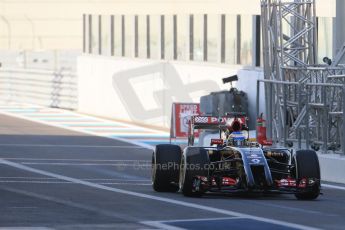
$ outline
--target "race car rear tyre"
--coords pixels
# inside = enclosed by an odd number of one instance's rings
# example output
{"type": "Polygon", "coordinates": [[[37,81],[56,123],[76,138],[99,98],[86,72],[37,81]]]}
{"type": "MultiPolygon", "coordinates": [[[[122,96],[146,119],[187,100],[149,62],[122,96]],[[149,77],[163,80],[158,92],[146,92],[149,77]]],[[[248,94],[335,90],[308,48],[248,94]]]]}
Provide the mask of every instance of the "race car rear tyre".
{"type": "Polygon", "coordinates": [[[162,144],[156,146],[155,150],[152,156],[152,181],[153,189],[158,192],[177,192],[179,189],[178,183],[179,177],[179,172],[182,152],[180,147],[176,145],[166,144],[162,144]]]}
{"type": "Polygon", "coordinates": [[[296,178],[299,182],[300,179],[307,178],[312,178],[316,179],[315,183],[310,190],[304,192],[300,192],[295,194],[296,198],[302,200],[313,200],[317,198],[319,196],[320,192],[320,170],[319,161],[316,152],[312,150],[301,150],[296,152],[295,158],[296,174],[296,178]]]}
{"type": "Polygon", "coordinates": [[[179,183],[181,192],[186,196],[201,196],[205,191],[200,190],[196,192],[194,184],[196,182],[197,176],[202,176],[207,177],[208,173],[209,159],[207,151],[203,148],[197,147],[190,147],[185,150],[185,152],[182,156],[181,164],[180,169],[180,176],[179,183]]]}

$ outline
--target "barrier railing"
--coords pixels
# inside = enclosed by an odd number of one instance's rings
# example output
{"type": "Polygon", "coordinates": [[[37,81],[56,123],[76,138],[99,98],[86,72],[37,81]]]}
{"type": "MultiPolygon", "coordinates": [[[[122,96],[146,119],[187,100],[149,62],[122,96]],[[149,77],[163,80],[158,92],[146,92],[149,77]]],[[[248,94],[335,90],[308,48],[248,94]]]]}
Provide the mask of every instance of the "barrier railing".
{"type": "Polygon", "coordinates": [[[329,150],[345,154],[345,90],[344,77],[337,75],[328,77],[328,82],[324,83],[320,82],[318,83],[307,81],[303,83],[299,82],[295,82],[268,80],[258,80],[257,85],[257,116],[259,116],[259,101],[263,99],[260,96],[260,84],[264,84],[266,105],[267,135],[275,142],[284,145],[291,145],[297,143],[297,148],[301,150],[303,142],[303,148],[317,150],[321,149],[324,154],[329,150]]]}
{"type": "Polygon", "coordinates": [[[68,109],[77,109],[77,76],[73,73],[62,69],[58,71],[31,69],[10,68],[4,69],[3,67],[0,71],[0,96],[3,100],[27,103],[31,103],[41,105],[52,107],[68,109]]]}

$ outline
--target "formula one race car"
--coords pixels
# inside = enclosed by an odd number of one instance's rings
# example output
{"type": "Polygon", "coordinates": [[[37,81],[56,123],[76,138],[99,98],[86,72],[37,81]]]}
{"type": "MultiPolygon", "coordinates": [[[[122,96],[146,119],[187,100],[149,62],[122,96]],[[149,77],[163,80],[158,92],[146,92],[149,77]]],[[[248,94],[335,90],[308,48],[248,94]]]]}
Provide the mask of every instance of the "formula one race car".
{"type": "Polygon", "coordinates": [[[152,157],[152,180],[154,190],[160,192],[175,192],[180,191],[186,196],[200,196],[207,192],[244,192],[275,193],[287,193],[294,194],[298,199],[307,200],[316,199],[320,193],[320,171],[318,158],[315,151],[305,150],[294,151],[288,149],[261,145],[256,142],[250,142],[245,116],[232,115],[227,117],[195,116],[191,117],[188,146],[182,151],[178,145],[168,144],[157,145],[152,157]],[[217,130],[217,138],[211,138],[209,146],[205,147],[194,146],[195,130],[217,130]]]}

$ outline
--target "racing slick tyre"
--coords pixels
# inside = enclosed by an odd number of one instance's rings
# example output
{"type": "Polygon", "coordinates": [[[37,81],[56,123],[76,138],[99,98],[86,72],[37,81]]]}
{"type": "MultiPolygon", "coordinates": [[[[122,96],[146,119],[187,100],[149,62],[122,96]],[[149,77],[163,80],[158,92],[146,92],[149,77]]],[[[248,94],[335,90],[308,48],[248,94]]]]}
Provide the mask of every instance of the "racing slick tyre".
{"type": "Polygon", "coordinates": [[[298,181],[304,178],[312,178],[316,180],[314,186],[313,184],[311,188],[304,192],[299,192],[295,194],[296,198],[302,200],[311,200],[315,199],[319,196],[320,192],[320,170],[319,161],[316,152],[311,150],[301,150],[296,152],[295,159],[296,177],[297,181],[298,181]]]}
{"type": "Polygon", "coordinates": [[[179,181],[179,172],[182,152],[180,147],[176,145],[166,144],[162,144],[156,146],[155,150],[152,156],[152,179],[153,189],[158,192],[177,192],[179,189],[178,183],[179,181]]]}
{"type": "Polygon", "coordinates": [[[195,184],[198,180],[197,176],[202,176],[207,177],[208,175],[209,157],[207,152],[204,148],[196,147],[188,147],[182,156],[180,168],[180,177],[179,181],[180,191],[186,196],[201,196],[205,191],[196,188],[195,184]]]}

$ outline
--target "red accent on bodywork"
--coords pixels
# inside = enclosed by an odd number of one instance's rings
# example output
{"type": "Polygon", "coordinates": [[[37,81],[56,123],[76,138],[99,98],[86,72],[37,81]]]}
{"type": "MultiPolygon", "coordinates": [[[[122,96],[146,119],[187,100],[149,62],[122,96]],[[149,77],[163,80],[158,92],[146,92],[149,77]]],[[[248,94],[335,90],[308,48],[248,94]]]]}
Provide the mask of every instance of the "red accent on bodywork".
{"type": "Polygon", "coordinates": [[[213,144],[218,145],[223,145],[224,141],[223,143],[223,139],[211,139],[211,145],[215,145],[213,144]]]}
{"type": "Polygon", "coordinates": [[[222,185],[225,186],[233,186],[237,185],[237,181],[234,179],[230,177],[223,177],[222,180],[222,185]]]}
{"type": "MultiPolygon", "coordinates": [[[[237,181],[234,179],[230,177],[222,177],[222,186],[233,186],[237,185],[237,181]]],[[[217,184],[214,178],[212,178],[212,186],[216,186],[217,184]]]]}
{"type": "MultiPolygon", "coordinates": [[[[236,186],[238,182],[236,179],[229,177],[222,177],[222,182],[221,186],[236,186]]],[[[201,176],[197,176],[197,178],[201,180],[202,184],[202,185],[206,185],[208,180],[208,178],[206,177],[201,176]]],[[[217,186],[217,184],[215,178],[212,178],[211,181],[211,186],[217,186]]]]}
{"type": "Polygon", "coordinates": [[[277,186],[280,187],[296,187],[296,180],[291,178],[287,178],[287,179],[276,180],[277,186]]]}

